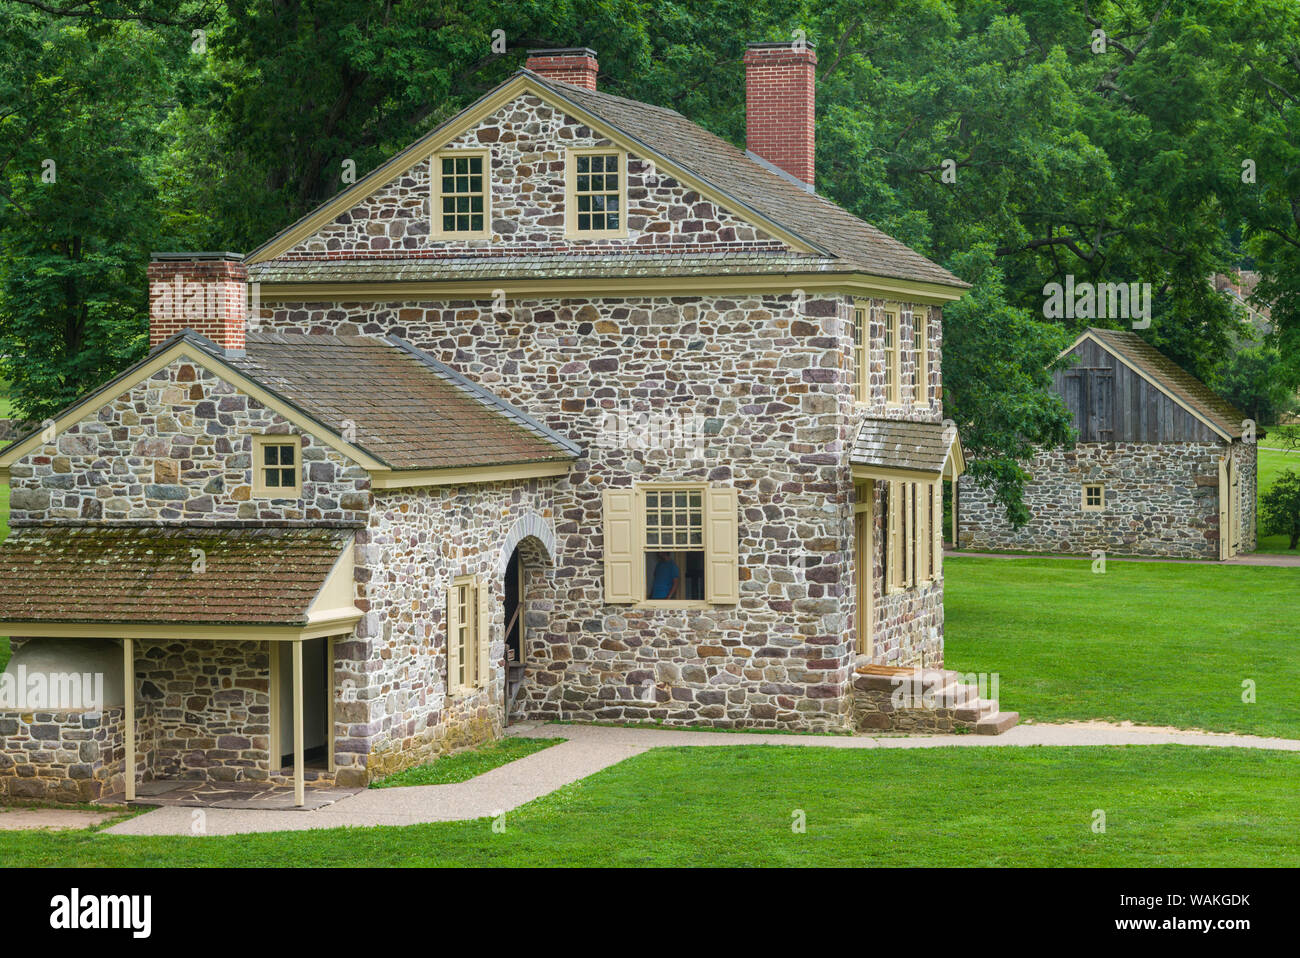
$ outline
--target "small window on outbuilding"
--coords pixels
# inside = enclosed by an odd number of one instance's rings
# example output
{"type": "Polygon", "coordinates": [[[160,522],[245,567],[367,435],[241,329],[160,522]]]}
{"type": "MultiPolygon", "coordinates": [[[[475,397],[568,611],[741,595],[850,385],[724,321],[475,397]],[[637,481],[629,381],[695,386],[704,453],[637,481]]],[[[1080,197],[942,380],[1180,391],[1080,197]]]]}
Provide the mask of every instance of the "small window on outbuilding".
{"type": "Polygon", "coordinates": [[[300,498],[302,484],[300,454],[301,442],[297,436],[253,436],[253,494],[260,498],[300,498]]]}
{"type": "Polygon", "coordinates": [[[1105,507],[1105,492],[1104,485],[1100,483],[1088,483],[1083,485],[1082,494],[1082,509],[1088,511],[1102,511],[1105,507]]]}

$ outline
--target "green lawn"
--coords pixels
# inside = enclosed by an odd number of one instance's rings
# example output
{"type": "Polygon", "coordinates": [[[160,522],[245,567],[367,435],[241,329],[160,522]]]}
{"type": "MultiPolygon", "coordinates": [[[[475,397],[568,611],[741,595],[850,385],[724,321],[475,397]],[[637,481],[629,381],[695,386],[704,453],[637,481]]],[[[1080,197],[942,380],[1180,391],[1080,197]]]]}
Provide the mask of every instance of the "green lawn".
{"type": "Polygon", "coordinates": [[[446,784],[462,782],[518,759],[564,741],[560,738],[546,739],[509,738],[498,740],[481,747],[448,755],[428,764],[400,772],[372,784],[371,788],[378,788],[446,784]]]}
{"type": "Polygon", "coordinates": [[[1164,747],[1113,748],[956,748],[913,750],[839,750],[824,747],[669,747],[649,751],[505,815],[503,831],[494,831],[490,821],[208,838],[110,837],[93,832],[35,833],[0,832],[0,860],[12,866],[416,866],[963,866],[996,865],[1141,866],[1300,866],[1294,827],[1300,812],[1300,754],[1164,747]],[[1093,832],[1094,810],[1105,812],[1105,833],[1093,832]],[[802,811],[807,831],[791,828],[802,811]]]}
{"type": "MultiPolygon", "coordinates": [[[[1300,450],[1289,450],[1271,449],[1262,447],[1257,450],[1258,464],[1258,496],[1262,497],[1281,472],[1288,469],[1300,472],[1300,450]]],[[[1297,554],[1297,552],[1289,549],[1289,539],[1284,535],[1260,536],[1256,552],[1268,553],[1297,554]]],[[[1269,439],[1264,439],[1266,446],[1269,439]]]]}
{"type": "Polygon", "coordinates": [[[1091,561],[1047,558],[1009,559],[954,558],[945,560],[946,666],[966,672],[998,672],[1002,707],[1039,721],[1095,718],[1300,738],[1300,645],[1297,641],[1297,598],[1300,594],[1300,569],[1111,561],[1103,574],[1093,574],[1091,561]],[[1255,680],[1257,703],[1242,703],[1242,681],[1255,680]]]}

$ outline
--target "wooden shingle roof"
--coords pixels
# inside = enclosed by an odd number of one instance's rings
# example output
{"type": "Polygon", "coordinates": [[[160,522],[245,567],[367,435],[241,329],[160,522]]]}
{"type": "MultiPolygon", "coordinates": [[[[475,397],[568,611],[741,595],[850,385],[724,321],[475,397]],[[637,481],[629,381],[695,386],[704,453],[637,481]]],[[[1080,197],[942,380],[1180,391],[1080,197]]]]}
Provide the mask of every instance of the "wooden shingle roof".
{"type": "Polygon", "coordinates": [[[855,467],[923,474],[931,478],[938,478],[942,474],[955,443],[960,457],[960,444],[954,427],[940,423],[905,421],[868,418],[862,422],[850,455],[850,464],[855,467]]]}
{"type": "Polygon", "coordinates": [[[231,624],[304,625],[307,621],[307,611],[354,534],[349,530],[309,528],[227,528],[81,527],[61,526],[16,528],[0,546],[0,622],[86,623],[227,625],[231,624]],[[196,550],[201,550],[204,570],[195,572],[196,550]]]}
{"type": "Polygon", "coordinates": [[[397,470],[489,466],[571,460],[581,451],[576,445],[489,392],[396,337],[381,339],[357,336],[248,333],[244,357],[226,359],[231,366],[280,395],[356,445],[397,470]]]}
{"type": "Polygon", "coordinates": [[[1244,413],[1174,362],[1131,330],[1117,330],[1089,327],[1082,335],[1092,337],[1109,351],[1179,403],[1208,420],[1222,432],[1234,439],[1241,438],[1244,413]]]}

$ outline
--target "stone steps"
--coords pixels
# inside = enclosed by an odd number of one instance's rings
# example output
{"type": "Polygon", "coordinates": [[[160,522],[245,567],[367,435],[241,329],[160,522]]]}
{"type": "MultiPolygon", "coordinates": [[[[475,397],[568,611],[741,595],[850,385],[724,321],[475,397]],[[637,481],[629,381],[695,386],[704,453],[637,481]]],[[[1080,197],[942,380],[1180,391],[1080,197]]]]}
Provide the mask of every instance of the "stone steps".
{"type": "Polygon", "coordinates": [[[997,700],[979,697],[979,687],[962,681],[962,673],[940,668],[904,668],[863,663],[856,669],[854,677],[854,725],[861,731],[951,732],[964,729],[979,734],[999,735],[1018,723],[1018,713],[1000,711],[997,700]]]}

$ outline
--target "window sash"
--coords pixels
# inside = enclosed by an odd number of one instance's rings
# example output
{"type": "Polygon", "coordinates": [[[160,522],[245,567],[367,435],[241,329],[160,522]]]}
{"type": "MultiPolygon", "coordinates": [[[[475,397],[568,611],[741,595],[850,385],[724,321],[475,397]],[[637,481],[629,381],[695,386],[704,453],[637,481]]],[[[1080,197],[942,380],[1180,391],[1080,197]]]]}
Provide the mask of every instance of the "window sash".
{"type": "Polygon", "coordinates": [[[868,356],[869,337],[869,329],[867,321],[867,309],[863,307],[855,307],[853,311],[852,348],[852,357],[851,361],[853,378],[854,397],[857,402],[868,402],[869,380],[868,356]]]}
{"type": "Polygon", "coordinates": [[[452,151],[435,157],[433,222],[435,234],[446,236],[483,236],[488,233],[490,164],[488,155],[482,152],[452,151]]]}
{"type": "Polygon", "coordinates": [[[899,344],[898,315],[896,311],[886,310],[884,314],[883,331],[884,363],[884,381],[886,402],[897,403],[899,380],[899,344]]]}
{"type": "Polygon", "coordinates": [[[620,233],[625,212],[622,208],[622,172],[619,152],[603,153],[582,153],[573,157],[574,168],[572,196],[574,229],[581,233],[620,233]]]}
{"type": "Polygon", "coordinates": [[[914,368],[914,402],[918,404],[929,404],[928,348],[927,331],[926,327],[927,319],[924,311],[913,312],[915,361],[914,368]]]}

